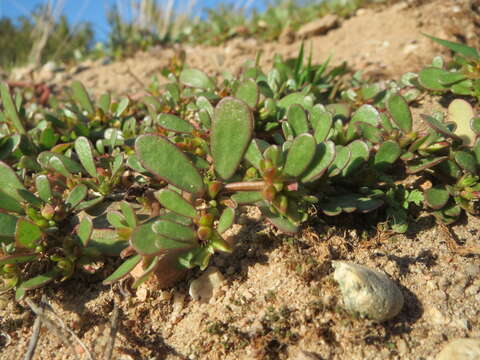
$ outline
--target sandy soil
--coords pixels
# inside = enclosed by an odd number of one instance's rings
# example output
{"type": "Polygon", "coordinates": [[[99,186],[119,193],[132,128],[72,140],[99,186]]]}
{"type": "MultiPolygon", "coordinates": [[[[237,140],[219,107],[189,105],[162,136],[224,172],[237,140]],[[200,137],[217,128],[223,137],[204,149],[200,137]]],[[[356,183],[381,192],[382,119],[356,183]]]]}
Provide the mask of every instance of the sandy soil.
{"type": "MultiPolygon", "coordinates": [[[[80,338],[98,359],[104,356],[114,304],[120,308],[119,331],[113,359],[401,359],[433,359],[447,342],[458,337],[480,337],[480,258],[474,249],[479,247],[479,219],[467,216],[448,230],[437,226],[432,216],[421,214],[413,220],[408,234],[394,235],[378,231],[366,216],[348,216],[318,219],[309,223],[301,234],[291,237],[279,233],[263,221],[258,213],[248,208],[231,233],[235,243],[234,254],[217,256],[212,264],[224,277],[215,290],[200,301],[193,300],[188,293],[189,283],[201,274],[195,270],[174,288],[166,290],[142,287],[132,296],[125,297],[117,287],[103,286],[100,281],[117,265],[111,260],[97,276],[78,275],[75,279],[31,293],[37,303],[44,294],[58,315],[80,338]],[[381,325],[355,318],[343,311],[339,288],[333,280],[331,262],[338,259],[347,260],[385,271],[400,287],[407,303],[398,317],[381,325]]],[[[417,71],[436,55],[449,53],[422,36],[421,32],[452,40],[461,39],[474,46],[479,46],[478,15],[472,9],[470,1],[434,0],[395,3],[392,7],[362,10],[325,35],[309,39],[305,44],[313,50],[313,60],[320,62],[333,54],[333,63],[347,61],[350,66],[381,79],[396,79],[406,71],[417,71]]],[[[158,48],[122,62],[105,65],[87,64],[71,73],[61,73],[52,78],[59,88],[78,78],[97,95],[109,90],[119,94],[139,92],[165,66],[179,50],[158,48]]],[[[288,57],[297,53],[301,42],[261,44],[254,40],[235,39],[222,47],[185,47],[187,63],[215,75],[225,69],[235,72],[245,60],[254,58],[259,49],[263,51],[262,64],[267,69],[275,52],[288,57]]],[[[35,318],[25,303],[16,304],[9,294],[0,298],[0,359],[19,359],[25,354],[35,318]]],[[[73,339],[70,346],[50,329],[43,326],[35,359],[87,359],[87,353],[73,339]]],[[[422,110],[443,109],[437,98],[427,98],[422,110]]]]}

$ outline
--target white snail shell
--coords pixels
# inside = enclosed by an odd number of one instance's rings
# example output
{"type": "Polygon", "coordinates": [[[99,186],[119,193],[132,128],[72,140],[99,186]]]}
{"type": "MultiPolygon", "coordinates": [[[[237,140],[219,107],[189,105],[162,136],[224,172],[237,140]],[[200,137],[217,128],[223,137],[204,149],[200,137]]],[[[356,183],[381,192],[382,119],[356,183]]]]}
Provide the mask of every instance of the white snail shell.
{"type": "Polygon", "coordinates": [[[388,320],[396,316],[401,310],[404,304],[404,298],[398,286],[388,277],[384,273],[356,264],[339,261],[334,261],[333,266],[335,269],[334,278],[339,284],[344,303],[346,309],[357,314],[363,318],[368,318],[372,320],[380,322],[388,320]]]}

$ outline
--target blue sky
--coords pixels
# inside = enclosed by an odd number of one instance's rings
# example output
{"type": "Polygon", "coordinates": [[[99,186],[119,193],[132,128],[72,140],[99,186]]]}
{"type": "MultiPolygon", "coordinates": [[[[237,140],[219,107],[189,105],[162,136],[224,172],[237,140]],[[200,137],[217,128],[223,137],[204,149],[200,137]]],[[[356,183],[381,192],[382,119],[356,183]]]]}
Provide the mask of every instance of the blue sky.
{"type": "MultiPolygon", "coordinates": [[[[107,9],[115,3],[120,3],[125,9],[129,7],[130,0],[63,0],[64,7],[62,13],[66,15],[72,25],[76,24],[83,21],[88,21],[92,23],[96,36],[97,41],[105,39],[109,31],[106,15],[107,9]]],[[[39,5],[47,3],[47,0],[0,0],[0,17],[8,17],[16,19],[19,16],[23,15],[28,16],[31,11],[39,5]]],[[[201,14],[203,9],[215,6],[220,3],[236,3],[232,0],[196,0],[196,11],[201,14]]],[[[254,0],[249,2],[257,8],[264,8],[265,1],[254,0]]],[[[187,3],[187,0],[177,0],[176,3],[187,3]]],[[[245,3],[250,1],[245,0],[235,2],[238,3],[245,3]]],[[[167,3],[167,0],[158,0],[159,3],[167,3]]],[[[52,2],[55,4],[58,0],[52,2]]]]}

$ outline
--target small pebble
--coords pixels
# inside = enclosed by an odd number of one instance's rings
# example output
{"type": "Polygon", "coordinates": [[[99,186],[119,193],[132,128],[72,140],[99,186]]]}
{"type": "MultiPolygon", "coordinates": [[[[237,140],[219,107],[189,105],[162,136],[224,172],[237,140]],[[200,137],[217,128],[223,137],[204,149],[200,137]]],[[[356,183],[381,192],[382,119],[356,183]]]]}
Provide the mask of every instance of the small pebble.
{"type": "Polygon", "coordinates": [[[215,267],[210,267],[198,278],[192,281],[190,285],[189,292],[190,296],[195,300],[203,303],[207,303],[213,296],[214,291],[222,285],[225,279],[221,272],[215,267]]]}
{"type": "Polygon", "coordinates": [[[348,310],[358,314],[362,317],[366,317],[372,320],[380,322],[388,320],[394,317],[399,313],[403,306],[404,302],[403,294],[395,283],[383,273],[357,264],[349,263],[338,261],[333,261],[333,267],[335,268],[334,279],[339,283],[345,306],[348,310]]]}
{"type": "Polygon", "coordinates": [[[480,359],[480,339],[460,338],[461,339],[456,339],[447,344],[437,356],[437,360],[476,360],[480,359]]]}

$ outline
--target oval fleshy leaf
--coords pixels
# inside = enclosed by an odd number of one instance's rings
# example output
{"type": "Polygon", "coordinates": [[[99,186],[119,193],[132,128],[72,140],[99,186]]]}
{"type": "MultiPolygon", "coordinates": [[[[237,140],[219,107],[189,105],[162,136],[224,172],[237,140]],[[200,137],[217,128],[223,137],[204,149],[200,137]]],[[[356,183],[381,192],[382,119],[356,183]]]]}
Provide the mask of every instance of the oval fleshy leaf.
{"type": "Polygon", "coordinates": [[[314,137],[317,144],[322,142],[327,139],[331,129],[333,122],[333,117],[331,113],[322,108],[316,106],[313,107],[311,112],[310,121],[314,130],[314,137]]]}
{"type": "Polygon", "coordinates": [[[253,129],[253,116],[248,106],[243,101],[228,97],[221,100],[216,107],[211,137],[211,146],[212,156],[214,160],[215,169],[221,178],[228,179],[234,174],[251,140],[253,129]]]}
{"type": "Polygon", "coordinates": [[[30,290],[42,287],[60,277],[61,273],[57,270],[52,270],[44,274],[39,275],[26,281],[21,283],[20,288],[27,290],[30,290]]]}
{"type": "Polygon", "coordinates": [[[43,234],[43,233],[39,226],[29,221],[24,218],[20,218],[17,223],[15,233],[16,246],[31,249],[36,248],[38,240],[40,240],[43,234]]]}
{"type": "Polygon", "coordinates": [[[412,130],[412,115],[408,104],[404,98],[399,94],[393,94],[387,101],[387,108],[393,120],[398,127],[405,133],[410,133],[412,130]]]}
{"type": "Polygon", "coordinates": [[[422,115],[422,117],[431,128],[441,134],[448,137],[458,140],[462,140],[459,136],[455,135],[447,126],[446,124],[438,120],[431,116],[426,115],[422,115]]]}
{"type": "Polygon", "coordinates": [[[131,257],[126,260],[109,276],[102,282],[105,285],[111,284],[122,279],[128,275],[140,262],[142,258],[141,255],[136,255],[131,257]]]}
{"type": "Polygon", "coordinates": [[[269,144],[263,140],[259,139],[252,139],[252,140],[250,144],[245,153],[245,159],[253,166],[257,169],[260,169],[260,164],[263,159],[263,153],[268,146],[269,144]]]}
{"type": "Polygon", "coordinates": [[[78,184],[71,190],[66,199],[65,202],[69,207],[67,208],[70,210],[76,207],[79,203],[83,201],[87,195],[88,189],[86,185],[82,184],[78,184]]]}
{"type": "Polygon", "coordinates": [[[342,172],[342,171],[348,163],[351,157],[351,152],[349,147],[338,145],[335,148],[335,157],[333,161],[330,165],[328,169],[328,177],[332,177],[336,176],[342,172]]]}
{"type": "Polygon", "coordinates": [[[84,86],[81,82],[77,81],[74,81],[71,85],[73,99],[77,102],[79,103],[83,110],[86,110],[88,114],[93,115],[95,112],[93,105],[87,92],[84,86]]]}
{"type": "Polygon", "coordinates": [[[312,134],[305,133],[300,135],[295,138],[291,147],[288,152],[283,170],[283,174],[287,176],[296,177],[301,175],[307,168],[312,161],[314,157],[316,148],[316,144],[312,134]]]}
{"type": "Polygon", "coordinates": [[[253,204],[263,199],[262,193],[259,191],[243,191],[235,193],[231,197],[231,198],[235,203],[240,205],[245,204],[253,204]]]}
{"type": "Polygon", "coordinates": [[[326,171],[333,161],[336,153],[335,144],[331,141],[318,144],[316,148],[314,157],[306,171],[302,179],[303,183],[315,181],[320,178],[326,171]]]}
{"type": "Polygon", "coordinates": [[[3,213],[0,213],[0,242],[2,242],[2,240],[12,240],[14,239],[17,222],[19,218],[15,216],[3,213]]]}
{"type": "Polygon", "coordinates": [[[219,234],[223,233],[227,230],[233,225],[235,217],[235,213],[234,209],[228,207],[223,211],[218,223],[217,230],[219,234]]]}
{"type": "Polygon", "coordinates": [[[354,135],[356,132],[356,123],[361,122],[367,123],[373,126],[378,126],[379,122],[379,113],[377,109],[371,105],[365,104],[360,107],[353,115],[348,127],[347,132],[347,139],[353,139],[354,135]]]}
{"type": "Polygon", "coordinates": [[[37,191],[40,198],[42,200],[46,203],[51,201],[52,195],[52,191],[50,183],[47,176],[45,175],[40,175],[35,178],[36,187],[37,191]]]}
{"type": "Polygon", "coordinates": [[[184,69],[180,74],[179,81],[184,85],[191,87],[204,89],[209,90],[213,90],[215,86],[212,81],[203,71],[196,69],[184,69]]]}
{"type": "Polygon", "coordinates": [[[129,203],[125,201],[121,201],[123,202],[120,202],[120,208],[128,226],[132,228],[136,227],[137,223],[138,222],[137,217],[134,211],[129,203]]]}
{"type": "Polygon", "coordinates": [[[6,164],[0,161],[0,188],[3,192],[19,202],[23,201],[22,196],[18,192],[18,190],[25,190],[25,188],[15,172],[6,164]]]}
{"type": "Polygon", "coordinates": [[[462,139],[465,145],[469,145],[473,144],[476,138],[476,134],[473,129],[471,125],[473,119],[475,115],[472,107],[469,103],[462,99],[455,99],[449,104],[448,109],[448,119],[456,124],[457,126],[454,132],[456,135],[462,139]]]}
{"type": "Polygon", "coordinates": [[[293,104],[288,108],[287,113],[287,120],[293,130],[295,136],[299,136],[300,134],[307,133],[309,130],[306,111],[301,105],[297,104],[293,104]]]}
{"type": "Polygon", "coordinates": [[[363,122],[357,122],[355,124],[357,128],[366,140],[376,144],[376,143],[380,143],[383,139],[381,130],[374,126],[370,124],[363,122]]]}
{"type": "Polygon", "coordinates": [[[427,205],[434,209],[439,209],[445,206],[447,203],[450,197],[450,195],[448,191],[444,189],[440,188],[433,187],[425,191],[425,195],[424,195],[427,205]]]}
{"type": "Polygon", "coordinates": [[[79,159],[81,163],[90,176],[97,179],[98,174],[93,156],[92,146],[89,140],[85,137],[80,137],[76,139],[74,146],[79,159]]]}
{"type": "Polygon", "coordinates": [[[350,147],[351,157],[348,163],[342,171],[342,176],[346,177],[351,175],[365,162],[369,159],[370,151],[369,147],[364,141],[360,140],[356,140],[346,146],[350,147]]]}
{"type": "Polygon", "coordinates": [[[11,121],[14,128],[21,134],[25,134],[26,131],[20,119],[17,108],[14,103],[8,86],[6,83],[2,82],[0,85],[0,94],[2,99],[3,105],[7,119],[11,121]]]}
{"type": "Polygon", "coordinates": [[[272,212],[267,204],[263,204],[259,207],[264,216],[276,227],[283,232],[290,234],[294,234],[294,233],[298,232],[299,227],[288,219],[278,214],[272,212]]]}
{"type": "Polygon", "coordinates": [[[93,228],[93,224],[89,217],[84,217],[80,222],[76,230],[77,235],[82,243],[84,247],[88,246],[89,241],[92,234],[93,228]]]}
{"type": "Polygon", "coordinates": [[[135,147],[137,155],[143,167],[153,174],[161,178],[175,186],[188,192],[198,195],[204,193],[204,187],[203,180],[198,171],[183,153],[173,144],[165,138],[153,135],[143,135],[138,137],[135,143],[135,147]]]}
{"type": "Polygon", "coordinates": [[[162,236],[154,232],[152,228],[152,222],[150,222],[139,226],[132,232],[130,242],[132,246],[139,254],[146,255],[157,255],[165,252],[169,250],[180,249],[185,249],[193,246],[192,242],[179,241],[162,236]]]}
{"type": "MultiPolygon", "coordinates": [[[[156,255],[150,262],[146,268],[143,268],[143,273],[135,279],[135,280],[132,285],[132,289],[136,289],[137,288],[143,283],[159,268],[161,263],[160,261],[160,257],[156,255]]],[[[145,257],[144,260],[142,261],[145,261],[145,257]]]]}
{"type": "Polygon", "coordinates": [[[12,255],[1,257],[0,258],[0,267],[1,265],[10,264],[19,264],[33,261],[40,257],[40,255],[38,254],[30,253],[28,254],[24,254],[12,255]]]}
{"type": "Polygon", "coordinates": [[[476,174],[477,170],[477,163],[476,159],[474,155],[466,151],[458,151],[454,153],[454,158],[457,164],[463,169],[473,174],[476,174]]]}
{"type": "Polygon", "coordinates": [[[116,230],[112,229],[93,229],[88,245],[88,249],[92,248],[104,255],[111,256],[118,256],[120,253],[127,245],[126,241],[122,240],[119,236],[116,230]]]}
{"type": "Polygon", "coordinates": [[[2,190],[0,190],[0,209],[13,212],[20,214],[24,213],[23,207],[22,207],[20,202],[8,195],[2,190]]]}
{"type": "Polygon", "coordinates": [[[253,79],[248,79],[239,85],[235,93],[235,97],[245,102],[249,107],[253,109],[257,106],[259,99],[260,92],[256,83],[253,79]]]}
{"type": "Polygon", "coordinates": [[[407,169],[407,173],[412,174],[417,173],[419,172],[433,167],[448,159],[447,155],[442,157],[438,157],[434,158],[430,157],[428,158],[424,158],[416,159],[409,163],[407,169]]]}
{"type": "Polygon", "coordinates": [[[152,224],[152,228],[155,233],[169,238],[175,240],[186,242],[192,241],[197,237],[194,231],[191,227],[182,225],[177,223],[165,220],[158,220],[152,224]]]}
{"type": "Polygon", "coordinates": [[[157,123],[166,130],[181,133],[192,133],[194,129],[193,125],[177,116],[172,114],[163,113],[158,115],[157,119],[157,123]]]}
{"type": "Polygon", "coordinates": [[[129,227],[128,226],[126,222],[125,219],[121,213],[117,211],[108,211],[106,216],[108,221],[111,226],[117,229],[125,228],[129,227]]]}
{"type": "Polygon", "coordinates": [[[374,163],[377,168],[384,170],[390,166],[397,161],[401,154],[401,149],[398,143],[392,140],[388,140],[381,144],[376,154],[375,153],[374,163]]]}
{"type": "Polygon", "coordinates": [[[163,189],[155,193],[155,196],[158,200],[162,206],[171,211],[176,213],[190,218],[194,218],[197,214],[196,210],[193,205],[186,200],[178,193],[169,189],[163,189]]]}
{"type": "Polygon", "coordinates": [[[445,91],[449,88],[441,83],[441,78],[447,71],[440,68],[434,67],[426,67],[419,72],[419,83],[425,88],[429,90],[438,91],[445,91]]]}

